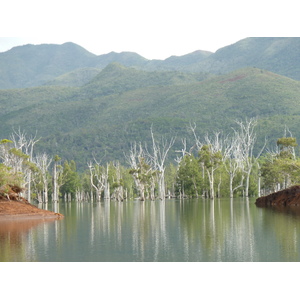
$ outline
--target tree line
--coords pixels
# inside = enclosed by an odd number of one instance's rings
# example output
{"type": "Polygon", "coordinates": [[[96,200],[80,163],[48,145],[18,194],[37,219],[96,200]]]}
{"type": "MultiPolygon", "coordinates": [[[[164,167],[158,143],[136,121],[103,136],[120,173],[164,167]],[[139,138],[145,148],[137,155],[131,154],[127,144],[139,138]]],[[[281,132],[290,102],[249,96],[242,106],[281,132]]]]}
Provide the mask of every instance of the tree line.
{"type": "Polygon", "coordinates": [[[196,124],[190,124],[189,132],[193,138],[194,143],[188,148],[187,139],[181,139],[182,149],[173,149],[176,137],[167,138],[162,136],[156,137],[151,126],[150,131],[152,144],[148,145],[137,142],[132,143],[129,151],[125,155],[127,166],[123,166],[117,161],[102,163],[100,158],[94,157],[92,161],[87,162],[85,171],[77,172],[75,161],[64,161],[57,155],[51,157],[45,153],[35,153],[35,146],[39,139],[35,136],[28,137],[26,133],[14,130],[9,139],[0,140],[0,193],[6,196],[10,186],[17,186],[22,187],[22,194],[29,202],[36,201],[46,203],[50,201],[123,201],[129,199],[151,200],[177,197],[183,199],[188,198],[245,197],[260,196],[300,183],[300,159],[296,155],[297,141],[287,129],[284,136],[278,139],[274,149],[266,149],[266,143],[258,153],[254,152],[256,141],[256,135],[255,128],[258,120],[254,119],[236,122],[236,127],[226,135],[221,132],[215,132],[202,137],[198,137],[196,124]],[[168,158],[170,151],[175,151],[176,159],[170,162],[168,158]]]}

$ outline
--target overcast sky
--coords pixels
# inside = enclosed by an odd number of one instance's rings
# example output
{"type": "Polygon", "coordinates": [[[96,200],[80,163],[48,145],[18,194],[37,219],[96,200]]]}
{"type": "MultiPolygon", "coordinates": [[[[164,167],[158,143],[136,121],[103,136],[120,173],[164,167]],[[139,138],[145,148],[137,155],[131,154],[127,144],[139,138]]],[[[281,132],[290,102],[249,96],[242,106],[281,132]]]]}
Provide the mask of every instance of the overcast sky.
{"type": "Polygon", "coordinates": [[[254,36],[297,36],[298,27],[297,2],[289,0],[283,1],[255,0],[249,1],[225,0],[186,0],[182,1],[156,0],[92,0],[78,1],[54,0],[50,1],[28,0],[1,0],[0,25],[0,52],[6,51],[15,45],[50,43],[60,44],[71,41],[98,55],[110,52],[133,51],[149,59],[164,59],[172,55],[182,55],[198,50],[205,50],[214,52],[220,48],[236,42],[244,38],[254,36]]]}

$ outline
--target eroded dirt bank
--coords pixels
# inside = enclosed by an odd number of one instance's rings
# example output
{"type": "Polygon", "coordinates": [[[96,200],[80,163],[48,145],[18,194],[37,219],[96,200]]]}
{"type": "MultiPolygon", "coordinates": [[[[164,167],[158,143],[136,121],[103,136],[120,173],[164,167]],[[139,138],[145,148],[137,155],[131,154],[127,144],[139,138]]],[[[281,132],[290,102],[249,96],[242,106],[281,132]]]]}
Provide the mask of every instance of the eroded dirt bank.
{"type": "Polygon", "coordinates": [[[300,206],[300,185],[296,185],[286,189],[273,193],[269,195],[258,198],[255,203],[256,205],[261,207],[272,206],[273,206],[295,207],[300,206]]]}
{"type": "Polygon", "coordinates": [[[0,220],[11,218],[15,218],[19,219],[22,218],[63,218],[63,215],[46,210],[40,209],[33,205],[29,204],[27,200],[19,196],[19,190],[17,190],[17,187],[10,187],[10,189],[4,193],[0,191],[0,220]]]}

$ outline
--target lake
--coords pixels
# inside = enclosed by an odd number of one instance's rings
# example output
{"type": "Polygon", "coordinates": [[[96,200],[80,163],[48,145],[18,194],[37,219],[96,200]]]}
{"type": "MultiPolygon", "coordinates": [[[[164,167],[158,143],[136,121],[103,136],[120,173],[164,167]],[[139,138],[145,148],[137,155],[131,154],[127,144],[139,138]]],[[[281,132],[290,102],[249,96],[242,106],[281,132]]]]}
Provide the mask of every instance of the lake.
{"type": "Polygon", "coordinates": [[[253,262],[279,262],[300,261],[300,216],[298,211],[277,211],[273,209],[255,207],[255,199],[248,200],[244,199],[188,200],[177,200],[173,199],[162,201],[135,201],[100,203],[75,202],[43,205],[39,207],[59,212],[66,216],[63,220],[48,221],[32,220],[23,220],[12,222],[0,222],[0,261],[57,262],[253,262]]]}

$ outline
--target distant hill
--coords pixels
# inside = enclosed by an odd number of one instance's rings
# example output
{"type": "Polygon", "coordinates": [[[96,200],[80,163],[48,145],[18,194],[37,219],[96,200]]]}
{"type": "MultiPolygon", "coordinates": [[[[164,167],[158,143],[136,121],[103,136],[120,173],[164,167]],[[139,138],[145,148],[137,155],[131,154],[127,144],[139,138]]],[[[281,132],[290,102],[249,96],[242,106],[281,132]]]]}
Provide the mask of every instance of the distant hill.
{"type": "Polygon", "coordinates": [[[300,80],[300,38],[298,37],[282,38],[268,37],[260,37],[256,38],[246,38],[232,45],[220,49],[215,53],[210,56],[204,61],[200,62],[196,67],[189,69],[195,71],[195,69],[207,72],[218,73],[225,73],[245,67],[255,67],[266,70],[299,80],[300,80]]]}
{"type": "Polygon", "coordinates": [[[124,52],[118,53],[114,52],[110,52],[110,53],[97,56],[97,57],[94,62],[94,66],[101,69],[105,68],[108,64],[115,62],[123,65],[127,67],[140,67],[147,63],[148,60],[145,58],[136,53],[132,52],[124,52]]]}
{"type": "Polygon", "coordinates": [[[86,95],[90,95],[91,97],[100,96],[104,96],[112,94],[122,93],[131,90],[142,89],[140,88],[146,87],[180,85],[189,85],[192,83],[196,83],[210,77],[209,75],[199,73],[193,74],[170,71],[155,71],[151,72],[132,68],[125,67],[118,63],[112,63],[107,66],[96,76],[88,83],[84,86],[82,88],[86,95]]]}
{"type": "Polygon", "coordinates": [[[86,67],[88,68],[81,68],[64,74],[54,78],[55,79],[46,82],[42,85],[55,86],[60,86],[79,87],[83,85],[88,83],[90,81],[97,75],[101,72],[101,69],[94,68],[90,67],[91,68],[86,67]]]}
{"type": "Polygon", "coordinates": [[[62,45],[42,44],[44,45],[27,45],[13,48],[6,52],[0,54],[0,88],[4,89],[37,86],[41,85],[48,81],[52,80],[56,77],[79,68],[91,67],[97,56],[87,51],[83,48],[73,43],[66,43],[62,45]]]}
{"type": "Polygon", "coordinates": [[[199,134],[203,135],[214,130],[228,131],[234,124],[234,120],[255,117],[259,118],[258,136],[261,144],[266,135],[272,145],[283,133],[286,124],[300,141],[298,126],[300,119],[300,82],[277,74],[256,68],[245,68],[223,75],[199,79],[196,74],[181,74],[177,72],[148,72],[122,66],[114,63],[106,67],[88,83],[80,87],[70,87],[48,86],[22,89],[0,90],[0,138],[7,138],[12,129],[20,127],[29,134],[37,134],[43,138],[39,143],[39,149],[52,155],[57,154],[66,159],[75,159],[82,166],[95,155],[106,160],[124,160],[124,156],[133,141],[149,142],[149,130],[152,125],[156,133],[168,136],[177,136],[177,148],[181,148],[180,139],[187,136],[192,144],[188,129],[190,122],[196,122],[199,134]]]}
{"type": "Polygon", "coordinates": [[[172,56],[164,60],[150,60],[145,64],[141,67],[144,69],[147,70],[168,70],[177,71],[202,72],[202,70],[198,69],[197,70],[193,70],[193,66],[197,65],[201,62],[206,60],[213,53],[206,51],[199,50],[182,56],[172,56]]]}
{"type": "Polygon", "coordinates": [[[127,67],[132,67],[146,71],[176,71],[188,73],[225,74],[232,71],[247,67],[256,67],[298,80],[300,80],[300,38],[296,37],[290,38],[267,38],[246,38],[234,44],[220,49],[215,53],[200,50],[181,56],[172,56],[164,60],[149,60],[133,52],[110,53],[98,56],[73,43],[67,43],[60,45],[45,44],[36,46],[28,45],[17,47],[0,54],[0,89],[7,89],[42,86],[46,84],[51,85],[82,86],[98,74],[97,70],[101,70],[111,63],[115,62],[127,67]]]}

